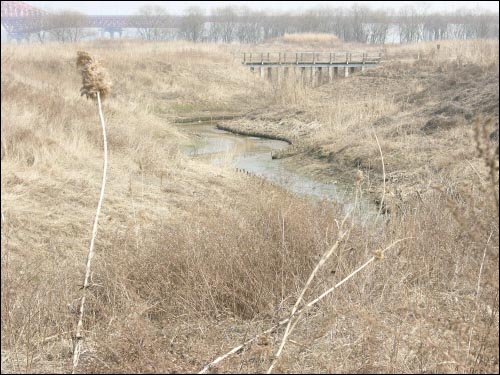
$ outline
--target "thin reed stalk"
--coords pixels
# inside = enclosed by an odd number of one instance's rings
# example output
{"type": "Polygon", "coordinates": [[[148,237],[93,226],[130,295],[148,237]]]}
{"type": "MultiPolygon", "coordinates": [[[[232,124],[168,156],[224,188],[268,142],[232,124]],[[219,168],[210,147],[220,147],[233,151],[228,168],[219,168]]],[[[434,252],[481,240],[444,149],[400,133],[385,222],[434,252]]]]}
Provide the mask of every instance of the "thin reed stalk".
{"type": "Polygon", "coordinates": [[[280,357],[284,349],[287,340],[289,335],[293,329],[291,326],[293,317],[294,317],[301,302],[305,293],[309,287],[318,271],[330,257],[335,251],[340,243],[347,233],[347,230],[340,233],[339,237],[333,246],[326,252],[323,255],[311,273],[295,304],[292,309],[288,322],[287,326],[283,335],[282,341],[278,350],[272,363],[267,371],[267,374],[270,374],[280,357]]]}
{"type": "Polygon", "coordinates": [[[90,246],[87,258],[85,275],[79,313],[79,318],[76,331],[73,355],[73,366],[72,373],[75,373],[81,353],[81,346],[83,337],[82,333],[83,329],[83,321],[85,302],[90,280],[91,268],[91,262],[94,255],[94,246],[97,233],[99,217],[104,197],[107,174],[108,155],[107,146],[106,129],[102,109],[101,101],[99,92],[97,92],[97,100],[100,120],[102,128],[104,155],[104,160],[103,173],[100,196],[97,207],[94,221],[90,246]]]}
{"type": "Polygon", "coordinates": [[[373,129],[373,132],[376,140],[380,155],[381,159],[382,168],[383,176],[383,190],[382,197],[380,203],[379,209],[377,215],[375,219],[375,223],[376,223],[381,214],[383,207],[385,199],[386,189],[386,173],[385,166],[382,149],[377,135],[375,129],[373,129]]]}
{"type": "Polygon", "coordinates": [[[80,50],[77,54],[77,67],[80,71],[82,78],[82,87],[80,91],[82,95],[97,101],[99,116],[102,128],[104,155],[103,175],[102,179],[100,196],[96,211],[89,250],[87,257],[85,274],[79,312],[79,318],[76,330],[73,354],[73,366],[72,373],[75,373],[77,367],[79,362],[83,337],[83,318],[88,288],[90,283],[91,267],[91,262],[94,255],[94,246],[97,233],[99,217],[104,197],[107,174],[108,155],[107,146],[106,128],[102,108],[101,100],[109,94],[111,83],[107,70],[102,67],[99,61],[86,52],[80,50]]]}
{"type": "Polygon", "coordinates": [[[485,261],[487,251],[493,232],[490,232],[488,239],[484,248],[483,253],[482,259],[478,275],[478,278],[475,299],[476,305],[476,309],[473,318],[471,326],[469,332],[468,344],[467,353],[467,361],[469,361],[470,357],[472,338],[473,333],[474,329],[474,326],[479,309],[479,298],[480,294],[481,278],[485,261]]]}

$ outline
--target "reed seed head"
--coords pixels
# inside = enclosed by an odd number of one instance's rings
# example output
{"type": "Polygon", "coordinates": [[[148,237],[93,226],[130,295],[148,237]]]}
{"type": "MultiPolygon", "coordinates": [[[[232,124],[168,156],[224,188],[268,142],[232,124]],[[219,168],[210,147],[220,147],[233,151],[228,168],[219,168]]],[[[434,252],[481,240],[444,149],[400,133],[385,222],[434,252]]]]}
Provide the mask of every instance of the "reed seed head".
{"type": "Polygon", "coordinates": [[[85,51],[78,51],[76,64],[82,76],[82,87],[80,90],[82,97],[83,95],[96,101],[98,92],[102,100],[109,94],[112,83],[108,72],[101,64],[98,60],[85,51]]]}

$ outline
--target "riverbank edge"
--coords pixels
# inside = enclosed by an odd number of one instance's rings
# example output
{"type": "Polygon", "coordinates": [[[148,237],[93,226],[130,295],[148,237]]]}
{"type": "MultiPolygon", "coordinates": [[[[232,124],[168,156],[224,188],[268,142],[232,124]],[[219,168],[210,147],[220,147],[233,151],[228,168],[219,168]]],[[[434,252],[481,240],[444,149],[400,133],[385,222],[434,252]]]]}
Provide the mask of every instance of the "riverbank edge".
{"type": "MultiPolygon", "coordinates": [[[[318,181],[327,183],[333,178],[342,182],[347,186],[355,186],[357,170],[344,163],[333,162],[324,157],[320,157],[316,154],[296,149],[285,157],[276,157],[279,155],[272,155],[273,159],[288,159],[286,163],[290,169],[294,169],[295,172],[318,181]],[[308,170],[304,168],[308,161],[313,161],[316,165],[314,169],[308,170]],[[329,170],[335,171],[330,174],[329,170]]],[[[286,142],[291,146],[295,145],[288,137],[274,134],[264,133],[256,131],[238,129],[234,127],[217,123],[215,128],[235,134],[245,136],[251,136],[266,139],[277,140],[286,142]]],[[[389,206],[393,206],[392,202],[387,202],[387,199],[382,200],[383,184],[383,176],[376,174],[374,179],[370,179],[371,183],[376,182],[375,186],[370,186],[365,192],[371,197],[371,201],[379,207],[383,203],[383,212],[390,212],[389,206]]]]}
{"type": "Polygon", "coordinates": [[[290,145],[294,144],[293,143],[290,139],[284,136],[280,136],[263,133],[255,131],[250,131],[240,130],[217,123],[216,126],[217,129],[229,132],[234,134],[246,136],[251,136],[266,139],[276,140],[285,142],[290,145]]]}
{"type": "MultiPolygon", "coordinates": [[[[354,186],[356,181],[356,175],[357,169],[353,169],[349,164],[331,160],[315,153],[311,153],[309,149],[294,148],[297,144],[292,139],[287,136],[237,128],[238,121],[230,125],[221,123],[217,121],[229,121],[235,119],[246,119],[246,114],[224,115],[219,115],[215,114],[210,116],[192,116],[181,119],[173,120],[174,124],[180,126],[190,124],[213,124],[219,130],[225,131],[233,134],[286,142],[290,147],[284,149],[277,153],[272,155],[272,159],[287,159],[286,164],[288,168],[305,177],[313,179],[317,181],[328,183],[334,178],[335,180],[342,181],[345,186],[354,186]],[[314,163],[314,169],[304,167],[314,163]]],[[[383,177],[377,174],[370,179],[371,184],[376,183],[366,189],[366,193],[372,198],[369,199],[379,207],[382,201],[383,177]]],[[[389,205],[386,199],[382,204],[384,213],[390,211],[389,205]]]]}
{"type": "Polygon", "coordinates": [[[241,118],[245,117],[245,114],[236,114],[232,115],[213,115],[215,116],[207,115],[198,116],[177,118],[173,120],[173,124],[179,124],[202,123],[212,123],[218,121],[225,120],[229,120],[241,118]]]}

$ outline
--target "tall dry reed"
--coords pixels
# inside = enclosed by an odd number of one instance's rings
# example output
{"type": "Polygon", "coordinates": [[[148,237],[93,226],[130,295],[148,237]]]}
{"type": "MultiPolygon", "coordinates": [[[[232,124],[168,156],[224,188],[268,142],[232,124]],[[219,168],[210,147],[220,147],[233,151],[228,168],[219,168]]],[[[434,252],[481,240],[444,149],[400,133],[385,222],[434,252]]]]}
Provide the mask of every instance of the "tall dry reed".
{"type": "Polygon", "coordinates": [[[104,150],[104,163],[101,190],[92,231],[92,236],[88,253],[82,294],[79,312],[79,318],[76,330],[73,357],[73,374],[76,371],[81,353],[81,346],[83,338],[82,332],[83,328],[83,321],[85,302],[87,291],[90,284],[91,263],[94,253],[94,246],[97,233],[99,216],[103,201],[106,182],[108,157],[107,148],[106,130],[104,118],[102,112],[101,97],[103,98],[110,93],[111,82],[108,73],[101,65],[98,61],[87,53],[79,50],[77,60],[77,66],[82,76],[82,83],[81,94],[87,97],[97,101],[99,117],[101,121],[104,150]]]}

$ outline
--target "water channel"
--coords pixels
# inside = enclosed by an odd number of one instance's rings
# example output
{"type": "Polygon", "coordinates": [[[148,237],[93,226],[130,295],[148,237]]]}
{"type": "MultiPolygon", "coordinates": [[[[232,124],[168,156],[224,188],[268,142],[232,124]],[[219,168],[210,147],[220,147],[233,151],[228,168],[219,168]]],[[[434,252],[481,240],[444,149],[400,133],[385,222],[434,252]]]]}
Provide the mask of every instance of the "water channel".
{"type": "MultiPolygon", "coordinates": [[[[288,144],[283,141],[234,134],[226,131],[217,129],[214,124],[206,123],[188,124],[179,126],[183,131],[187,132],[192,141],[191,145],[184,148],[183,152],[190,156],[207,159],[214,165],[223,166],[230,166],[262,177],[295,193],[308,196],[315,200],[327,200],[334,201],[343,205],[346,212],[352,210],[355,198],[352,189],[335,182],[329,183],[321,182],[297,173],[285,166],[284,160],[272,159],[272,152],[287,148],[288,144]]],[[[377,208],[367,197],[358,201],[357,214],[361,213],[361,222],[365,222],[369,218],[376,214],[377,208]]]]}

